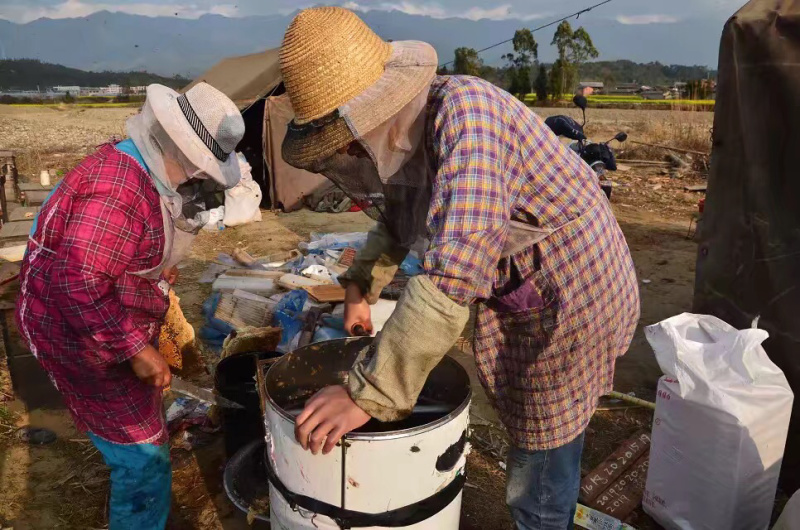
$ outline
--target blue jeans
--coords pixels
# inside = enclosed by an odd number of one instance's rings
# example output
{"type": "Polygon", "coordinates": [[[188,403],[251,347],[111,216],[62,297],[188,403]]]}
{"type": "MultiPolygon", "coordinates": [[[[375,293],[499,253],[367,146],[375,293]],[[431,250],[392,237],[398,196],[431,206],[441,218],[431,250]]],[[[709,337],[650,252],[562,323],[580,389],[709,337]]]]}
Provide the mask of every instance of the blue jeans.
{"type": "Polygon", "coordinates": [[[90,440],[100,452],[111,471],[110,479],[111,485],[109,504],[109,530],[164,530],[171,504],[171,466],[168,444],[158,446],[151,444],[125,445],[111,443],[90,433],[90,440]]]}
{"type": "Polygon", "coordinates": [[[581,461],[584,439],[583,433],[574,441],[557,449],[529,452],[512,446],[509,452],[507,464],[507,481],[506,500],[518,530],[559,530],[572,529],[581,480],[581,461]]]}

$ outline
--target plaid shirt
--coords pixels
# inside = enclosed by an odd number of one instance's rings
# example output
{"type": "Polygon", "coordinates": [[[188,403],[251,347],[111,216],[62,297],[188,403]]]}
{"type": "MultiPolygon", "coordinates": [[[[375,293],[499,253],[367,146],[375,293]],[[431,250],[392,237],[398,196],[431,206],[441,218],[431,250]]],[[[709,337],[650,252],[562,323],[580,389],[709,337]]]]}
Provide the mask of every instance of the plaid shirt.
{"type": "Polygon", "coordinates": [[[31,350],[46,370],[61,393],[79,428],[115,443],[162,443],[167,440],[159,389],[142,383],[134,374],[126,361],[154,341],[168,306],[168,300],[154,281],[130,274],[159,266],[164,248],[164,233],[159,194],[146,171],[130,157],[108,143],[67,174],[40,212],[36,230],[29,243],[21,274],[21,292],[17,305],[17,323],[31,350]]]}
{"type": "Polygon", "coordinates": [[[456,76],[436,78],[429,97],[427,143],[428,155],[437,169],[427,223],[431,244],[423,259],[426,273],[442,292],[461,304],[479,303],[474,346],[480,379],[518,447],[530,450],[552,449],[573,441],[585,428],[595,410],[598,398],[612,389],[615,359],[628,349],[639,315],[638,287],[629,249],[594,172],[552,134],[537,115],[509,94],[478,78],[456,76]],[[542,242],[507,259],[500,259],[511,219],[544,228],[566,227],[542,242]],[[491,298],[508,294],[528,282],[541,297],[544,305],[511,312],[492,309],[491,298]]]}

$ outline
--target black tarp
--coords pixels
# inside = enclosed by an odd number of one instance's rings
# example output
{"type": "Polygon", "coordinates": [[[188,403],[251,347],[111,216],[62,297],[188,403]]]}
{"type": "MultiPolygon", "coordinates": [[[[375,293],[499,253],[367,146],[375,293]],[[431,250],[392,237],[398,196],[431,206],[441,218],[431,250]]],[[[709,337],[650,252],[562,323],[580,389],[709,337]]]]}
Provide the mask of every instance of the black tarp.
{"type": "MultiPolygon", "coordinates": [[[[713,141],[713,151],[706,206],[701,228],[694,307],[695,312],[715,315],[739,328],[750,327],[755,318],[760,316],[758,327],[767,330],[771,337],[764,345],[769,356],[785,373],[796,395],[800,396],[800,0],[752,0],[727,22],[722,36],[713,141]]],[[[782,487],[790,492],[800,488],[800,399],[796,399],[782,475],[782,487]]]]}

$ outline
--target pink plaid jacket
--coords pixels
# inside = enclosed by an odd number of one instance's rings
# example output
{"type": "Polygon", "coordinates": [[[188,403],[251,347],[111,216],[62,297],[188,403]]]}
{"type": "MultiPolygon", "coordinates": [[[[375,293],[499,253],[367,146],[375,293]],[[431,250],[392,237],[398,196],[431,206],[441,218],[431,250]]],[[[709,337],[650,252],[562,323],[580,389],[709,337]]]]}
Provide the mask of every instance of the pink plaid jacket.
{"type": "Polygon", "coordinates": [[[21,274],[21,292],[17,305],[17,323],[24,338],[61,393],[79,428],[114,443],[164,443],[167,438],[160,390],[142,383],[134,374],[126,361],[155,339],[168,306],[168,300],[155,282],[130,273],[154,268],[161,262],[165,240],[159,195],[148,173],[132,158],[107,143],[67,174],[41,211],[36,231],[29,243],[21,274]]]}

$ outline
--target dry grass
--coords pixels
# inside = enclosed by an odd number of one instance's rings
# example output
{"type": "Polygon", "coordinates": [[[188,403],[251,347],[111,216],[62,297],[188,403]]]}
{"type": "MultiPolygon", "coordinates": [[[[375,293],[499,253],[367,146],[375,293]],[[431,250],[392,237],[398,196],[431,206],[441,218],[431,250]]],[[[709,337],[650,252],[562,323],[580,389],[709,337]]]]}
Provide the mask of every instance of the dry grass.
{"type": "Polygon", "coordinates": [[[3,416],[2,412],[4,409],[1,404],[4,402],[14,400],[13,392],[13,386],[9,370],[7,364],[6,354],[4,348],[0,347],[0,422],[3,421],[3,416]]]}
{"type": "Polygon", "coordinates": [[[467,457],[467,482],[463,495],[461,524],[460,529],[465,530],[511,530],[514,526],[505,501],[505,472],[499,465],[498,460],[480,450],[475,450],[467,457]]]}
{"type": "Polygon", "coordinates": [[[16,150],[18,165],[22,175],[36,179],[42,169],[54,170],[63,172],[73,167],[87,154],[94,151],[95,147],[107,141],[111,138],[125,136],[125,119],[137,111],[132,108],[114,108],[92,109],[65,106],[56,108],[44,107],[16,107],[0,105],[0,148],[16,150]]]}
{"type": "Polygon", "coordinates": [[[17,156],[16,158],[18,171],[21,176],[29,180],[34,181],[38,180],[40,171],[45,170],[50,170],[55,171],[57,177],[50,180],[55,184],[63,175],[78,164],[84,158],[83,154],[66,153],[43,149],[33,148],[17,156]]]}
{"type": "Polygon", "coordinates": [[[0,440],[11,437],[17,429],[16,427],[19,416],[15,413],[4,406],[0,405],[0,440]]]}
{"type": "MultiPolygon", "coordinates": [[[[651,115],[632,126],[636,132],[635,139],[642,142],[703,153],[711,153],[712,129],[707,122],[685,119],[687,113],[683,112],[670,113],[669,119],[662,120],[654,119],[651,115]]],[[[663,160],[670,151],[660,148],[641,145],[631,143],[626,149],[625,158],[639,160],[663,160]]],[[[698,159],[706,158],[695,155],[678,154],[682,158],[695,165],[693,162],[699,162],[698,170],[707,169],[706,162],[698,159]]]]}

